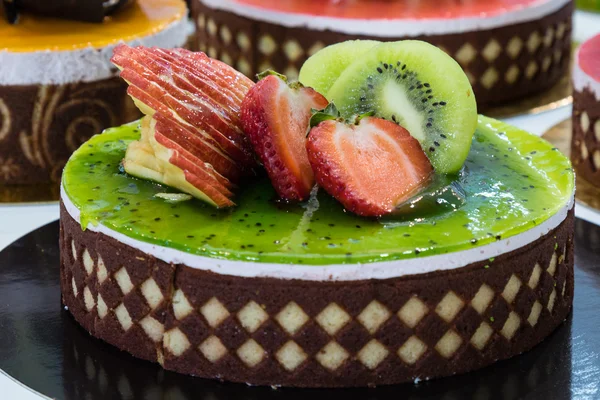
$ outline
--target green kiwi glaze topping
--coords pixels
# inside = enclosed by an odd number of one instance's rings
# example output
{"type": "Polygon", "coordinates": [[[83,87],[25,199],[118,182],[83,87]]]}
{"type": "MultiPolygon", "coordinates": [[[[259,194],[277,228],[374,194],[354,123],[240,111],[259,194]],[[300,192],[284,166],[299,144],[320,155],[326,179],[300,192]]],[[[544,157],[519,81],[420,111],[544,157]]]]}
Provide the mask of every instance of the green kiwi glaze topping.
{"type": "Polygon", "coordinates": [[[277,197],[267,177],[260,178],[241,187],[236,198],[237,207],[220,211],[196,199],[185,200],[163,194],[176,192],[168,187],[126,175],[120,166],[127,144],[140,136],[137,125],[131,124],[109,130],[94,137],[75,152],[66,166],[63,176],[63,187],[69,199],[81,212],[82,227],[99,224],[144,242],[168,247],[199,255],[223,259],[311,265],[364,263],[402,259],[448,253],[483,245],[518,234],[540,224],[569,202],[574,189],[572,168],[568,159],[542,139],[486,117],[481,117],[464,168],[454,181],[439,182],[423,195],[427,202],[419,203],[416,212],[400,212],[381,220],[362,218],[345,212],[339,203],[321,190],[306,203],[298,205],[283,204],[276,201],[277,197]]]}

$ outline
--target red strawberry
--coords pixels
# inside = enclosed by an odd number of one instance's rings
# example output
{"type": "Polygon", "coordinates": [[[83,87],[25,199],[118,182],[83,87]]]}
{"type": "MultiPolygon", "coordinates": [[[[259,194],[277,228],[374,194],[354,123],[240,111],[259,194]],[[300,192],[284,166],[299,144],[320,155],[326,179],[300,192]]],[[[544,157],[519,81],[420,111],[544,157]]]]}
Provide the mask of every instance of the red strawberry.
{"type": "Polygon", "coordinates": [[[393,122],[373,117],[364,117],[356,124],[349,124],[335,120],[326,120],[321,122],[310,131],[307,143],[307,152],[317,183],[340,202],[348,210],[362,216],[379,216],[389,213],[398,205],[411,197],[428,184],[433,172],[433,167],[416,139],[411,136],[408,131],[393,122]]]}
{"type": "Polygon", "coordinates": [[[311,116],[311,109],[321,109],[327,106],[327,100],[320,94],[311,88],[305,87],[298,83],[287,84],[286,77],[273,73],[260,80],[247,94],[241,106],[241,120],[244,131],[249,138],[255,151],[260,158],[278,194],[282,199],[300,201],[306,199],[315,183],[313,173],[306,154],[306,134],[311,116]]]}

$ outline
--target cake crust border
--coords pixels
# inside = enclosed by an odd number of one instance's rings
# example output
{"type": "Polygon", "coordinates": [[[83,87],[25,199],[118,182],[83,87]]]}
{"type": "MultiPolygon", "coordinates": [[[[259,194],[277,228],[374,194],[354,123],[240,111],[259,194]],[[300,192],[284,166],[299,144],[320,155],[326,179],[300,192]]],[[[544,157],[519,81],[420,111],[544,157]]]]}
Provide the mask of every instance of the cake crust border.
{"type": "Polygon", "coordinates": [[[106,235],[82,229],[61,204],[61,288],[63,302],[76,319],[90,334],[140,358],[159,363],[166,369],[202,377],[254,384],[305,387],[337,387],[385,385],[468,372],[524,352],[540,342],[565,320],[571,309],[573,297],[573,208],[558,227],[534,242],[490,261],[474,263],[458,269],[380,280],[318,282],[269,278],[239,278],[166,263],[121,243],[106,235]]]}

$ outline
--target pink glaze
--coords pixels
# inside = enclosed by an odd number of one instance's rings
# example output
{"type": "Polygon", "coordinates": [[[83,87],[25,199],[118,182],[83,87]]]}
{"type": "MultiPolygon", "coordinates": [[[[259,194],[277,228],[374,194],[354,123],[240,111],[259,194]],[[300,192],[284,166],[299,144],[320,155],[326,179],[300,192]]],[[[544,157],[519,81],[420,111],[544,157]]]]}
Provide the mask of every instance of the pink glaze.
{"type": "Polygon", "coordinates": [[[550,0],[232,0],[236,3],[276,11],[317,16],[353,19],[400,19],[404,18],[417,19],[449,19],[469,17],[491,17],[511,11],[515,11],[548,2],[550,0]]]}
{"type": "Polygon", "coordinates": [[[590,39],[585,41],[581,46],[578,52],[578,62],[579,66],[583,72],[591,77],[598,82],[600,82],[600,34],[590,39]]]}

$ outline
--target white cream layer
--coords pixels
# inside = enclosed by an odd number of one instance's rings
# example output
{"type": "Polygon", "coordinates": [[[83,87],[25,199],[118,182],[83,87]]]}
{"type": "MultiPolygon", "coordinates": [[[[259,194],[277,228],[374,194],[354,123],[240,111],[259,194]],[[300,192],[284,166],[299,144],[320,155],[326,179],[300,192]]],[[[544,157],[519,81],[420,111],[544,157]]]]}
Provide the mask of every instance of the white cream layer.
{"type": "Polygon", "coordinates": [[[320,31],[329,30],[349,34],[365,35],[379,37],[413,37],[423,35],[434,35],[459,33],[485,30],[540,19],[557,11],[572,0],[540,0],[530,5],[495,15],[482,15],[475,17],[470,17],[450,19],[347,19],[273,11],[258,7],[240,4],[231,0],[194,0],[199,1],[208,7],[256,20],[289,27],[310,29],[320,31]]]}
{"type": "MultiPolygon", "coordinates": [[[[96,226],[89,223],[86,229],[106,235],[116,240],[168,263],[183,264],[189,267],[225,275],[244,277],[269,277],[283,279],[296,279],[314,281],[346,281],[393,278],[436,271],[460,268],[472,263],[487,260],[515,250],[535,241],[548,233],[565,220],[568,212],[574,206],[574,195],[558,212],[542,223],[520,234],[490,244],[448,254],[402,260],[378,262],[373,263],[317,266],[296,265],[225,260],[195,255],[166,247],[155,245],[131,238],[100,224],[96,226]]],[[[68,213],[75,221],[80,222],[80,211],[70,200],[61,185],[61,198],[68,213]]]]}
{"type": "MultiPolygon", "coordinates": [[[[89,47],[81,49],[64,51],[50,51],[18,52],[0,51],[0,85],[63,84],[81,82],[91,82],[109,78],[117,75],[118,71],[110,61],[115,47],[122,42],[114,42],[116,43],[100,48],[89,47]]],[[[168,48],[181,46],[186,43],[191,27],[186,17],[174,22],[164,29],[154,34],[138,38],[125,42],[132,46],[142,45],[168,48]]]]}
{"type": "Polygon", "coordinates": [[[576,61],[573,66],[572,79],[573,86],[574,90],[580,92],[587,88],[592,91],[595,96],[596,100],[600,101],[600,82],[583,71],[579,64],[579,53],[580,49],[578,49],[575,55],[575,59],[576,61]]]}

